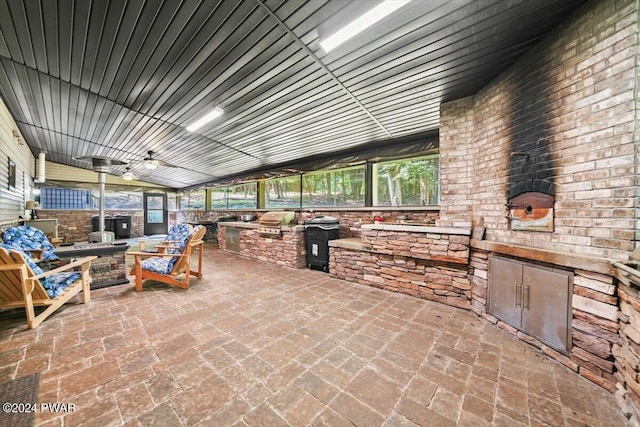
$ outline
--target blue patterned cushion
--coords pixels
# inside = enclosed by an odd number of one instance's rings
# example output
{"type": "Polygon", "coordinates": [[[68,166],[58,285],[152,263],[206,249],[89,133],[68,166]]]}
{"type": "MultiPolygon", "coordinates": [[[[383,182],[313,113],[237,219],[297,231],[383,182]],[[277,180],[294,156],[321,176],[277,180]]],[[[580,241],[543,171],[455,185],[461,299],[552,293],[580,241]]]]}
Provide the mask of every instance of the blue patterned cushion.
{"type": "MultiPolygon", "coordinates": [[[[183,252],[192,234],[193,234],[198,230],[203,228],[205,227],[201,225],[197,225],[197,226],[193,228],[189,234],[183,239],[179,245],[179,249],[177,249],[172,253],[176,253],[179,254],[183,252]]],[[[172,257],[169,261],[168,265],[167,266],[167,272],[170,272],[177,261],[178,261],[179,257],[172,257]]]]}
{"type": "MultiPolygon", "coordinates": [[[[180,242],[189,237],[191,232],[191,227],[187,224],[182,223],[172,226],[164,241],[169,242],[170,245],[175,246],[180,242]]],[[[173,254],[182,252],[180,250],[173,248],[168,248],[167,253],[173,254]]],[[[151,248],[149,249],[144,249],[143,252],[152,253],[157,253],[159,248],[151,248]]]]}
{"type": "Polygon", "coordinates": [[[34,274],[37,275],[42,274],[44,271],[35,263],[30,255],[18,248],[13,247],[6,244],[0,243],[0,247],[1,247],[7,250],[7,251],[14,250],[22,254],[30,268],[31,268],[34,274]]]}
{"type": "Polygon", "coordinates": [[[61,294],[65,289],[76,281],[81,277],[81,272],[64,272],[62,273],[57,273],[50,276],[46,277],[46,280],[41,280],[41,284],[42,283],[48,295],[52,298],[54,298],[61,294]]]}
{"type": "MultiPolygon", "coordinates": [[[[42,279],[40,281],[50,298],[54,298],[61,294],[65,288],[72,284],[81,277],[81,272],[64,272],[62,273],[57,273],[42,279]]],[[[23,256],[35,275],[42,274],[44,271],[32,260],[31,256],[20,249],[4,244],[0,243],[0,247],[1,247],[7,250],[13,250],[19,252],[23,256]]]]}
{"type": "Polygon", "coordinates": [[[42,231],[32,226],[24,225],[13,227],[7,228],[3,233],[2,237],[5,243],[15,248],[28,252],[34,249],[42,249],[42,259],[48,261],[58,260],[58,257],[55,253],[55,249],[46,236],[42,231]]]}
{"type": "Polygon", "coordinates": [[[142,269],[154,272],[161,274],[167,274],[171,271],[172,265],[169,267],[170,260],[177,257],[170,258],[172,259],[167,258],[157,257],[149,257],[151,258],[144,259],[141,263],[142,269]]]}

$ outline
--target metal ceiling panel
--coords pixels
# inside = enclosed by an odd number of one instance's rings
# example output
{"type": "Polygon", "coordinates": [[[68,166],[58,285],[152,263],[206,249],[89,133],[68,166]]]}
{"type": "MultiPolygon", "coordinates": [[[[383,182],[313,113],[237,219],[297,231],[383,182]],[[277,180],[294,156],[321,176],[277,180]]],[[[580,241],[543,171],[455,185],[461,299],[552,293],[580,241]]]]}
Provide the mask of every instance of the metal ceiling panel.
{"type": "MultiPolygon", "coordinates": [[[[128,0],[93,1],[75,0],[40,1],[0,0],[0,93],[35,156],[43,150],[50,161],[91,169],[87,164],[73,160],[74,156],[106,156],[126,162],[146,181],[175,188],[191,187],[271,168],[305,158],[396,141],[412,135],[425,135],[439,128],[439,103],[474,94],[582,4],[583,0],[525,0],[516,2],[459,0],[444,1],[416,0],[327,54],[317,42],[376,5],[372,0],[194,0],[190,1],[128,0]],[[224,109],[223,115],[192,134],[184,128],[216,105],[224,109]],[[140,169],[140,162],[151,149],[159,159],[176,166],[150,172],[140,169]]],[[[112,173],[121,175],[126,168],[117,166],[112,173]]]]}

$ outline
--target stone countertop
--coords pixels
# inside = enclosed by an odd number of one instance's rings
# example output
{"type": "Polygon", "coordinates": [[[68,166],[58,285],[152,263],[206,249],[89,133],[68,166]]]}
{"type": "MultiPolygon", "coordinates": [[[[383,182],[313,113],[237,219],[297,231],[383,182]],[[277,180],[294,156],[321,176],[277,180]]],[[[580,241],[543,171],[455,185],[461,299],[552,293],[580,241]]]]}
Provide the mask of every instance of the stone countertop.
{"type": "MultiPolygon", "coordinates": [[[[249,222],[233,221],[228,222],[219,222],[217,227],[222,227],[224,226],[233,228],[256,229],[262,226],[257,222],[249,222]]],[[[286,232],[303,232],[305,228],[303,225],[292,225],[290,226],[281,226],[281,231],[286,232]]]]}
{"type": "Polygon", "coordinates": [[[364,230],[375,230],[394,231],[416,233],[448,234],[455,235],[464,235],[471,236],[471,228],[461,227],[445,227],[422,225],[416,225],[397,223],[398,224],[388,223],[380,223],[376,224],[364,224],[360,227],[364,230]]]}
{"type": "Polygon", "coordinates": [[[121,252],[125,252],[130,248],[129,244],[96,243],[90,244],[80,243],[73,245],[56,247],[54,252],[61,258],[65,258],[92,255],[103,255],[121,252]]]}
{"type": "Polygon", "coordinates": [[[362,242],[361,238],[345,238],[341,239],[328,240],[329,247],[336,247],[355,250],[363,251],[365,250],[362,242]]]}

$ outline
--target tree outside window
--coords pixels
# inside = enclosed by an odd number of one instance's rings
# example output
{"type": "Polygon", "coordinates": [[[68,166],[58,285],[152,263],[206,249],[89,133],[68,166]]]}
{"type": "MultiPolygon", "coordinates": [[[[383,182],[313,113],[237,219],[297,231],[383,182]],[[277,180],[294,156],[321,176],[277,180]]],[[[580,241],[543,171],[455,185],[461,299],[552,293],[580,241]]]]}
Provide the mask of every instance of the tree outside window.
{"type": "Polygon", "coordinates": [[[375,164],[373,170],[373,206],[420,206],[437,205],[439,201],[439,160],[438,155],[423,157],[413,158],[380,163],[375,164]]]}

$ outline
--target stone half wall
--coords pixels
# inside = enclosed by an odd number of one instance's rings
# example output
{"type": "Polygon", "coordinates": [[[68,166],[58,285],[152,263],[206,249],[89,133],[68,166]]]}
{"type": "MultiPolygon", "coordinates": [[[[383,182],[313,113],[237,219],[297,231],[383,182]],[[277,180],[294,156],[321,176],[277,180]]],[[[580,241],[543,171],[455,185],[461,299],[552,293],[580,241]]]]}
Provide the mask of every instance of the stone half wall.
{"type": "Polygon", "coordinates": [[[440,151],[441,155],[441,224],[448,220],[484,221],[487,239],[511,244],[612,258],[625,258],[633,248],[634,233],[638,232],[635,208],[639,203],[636,188],[637,139],[635,135],[636,107],[635,99],[638,16],[637,3],[625,0],[589,1],[581,9],[524,55],[511,67],[474,96],[441,105],[440,151]],[[553,232],[511,231],[505,204],[517,192],[544,188],[555,197],[553,232]]]}
{"type": "Polygon", "coordinates": [[[331,276],[353,282],[443,303],[457,307],[469,309],[471,302],[471,287],[469,265],[469,257],[470,229],[450,229],[439,227],[418,227],[399,225],[377,224],[362,226],[362,238],[343,239],[329,242],[330,250],[329,271],[331,276]]]}
{"type": "Polygon", "coordinates": [[[631,282],[625,272],[618,271],[617,275],[621,280],[617,292],[620,302],[619,324],[620,328],[620,341],[613,346],[613,353],[615,357],[616,377],[618,381],[616,392],[616,402],[631,419],[634,425],[640,425],[640,304],[640,285],[631,282]]]}
{"type": "Polygon", "coordinates": [[[465,265],[423,260],[397,255],[376,253],[365,250],[356,250],[348,248],[332,247],[330,253],[329,274],[333,277],[361,284],[443,303],[448,305],[466,309],[470,308],[471,290],[468,267],[465,265]]]}
{"type": "MultiPolygon", "coordinates": [[[[489,252],[475,249],[471,252],[471,271],[472,295],[471,310],[522,340],[538,348],[544,353],[576,372],[611,392],[616,390],[616,372],[613,349],[622,342],[618,331],[618,298],[616,294],[616,281],[613,276],[589,271],[578,268],[570,268],[574,275],[573,282],[571,336],[572,345],[568,355],[562,354],[538,340],[496,318],[487,312],[488,276],[489,252]]],[[[550,265],[543,263],[533,263],[540,265],[550,265]]]]}
{"type": "Polygon", "coordinates": [[[361,232],[363,249],[371,252],[417,259],[462,264],[468,264],[470,236],[466,235],[452,235],[434,232],[432,233],[397,231],[385,229],[372,229],[364,227],[361,232]]]}

